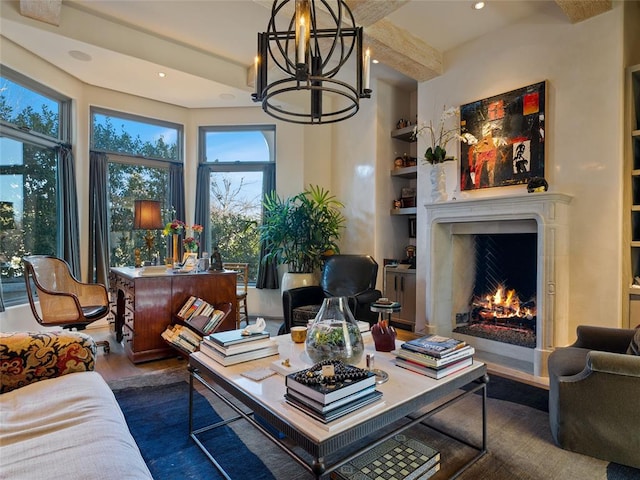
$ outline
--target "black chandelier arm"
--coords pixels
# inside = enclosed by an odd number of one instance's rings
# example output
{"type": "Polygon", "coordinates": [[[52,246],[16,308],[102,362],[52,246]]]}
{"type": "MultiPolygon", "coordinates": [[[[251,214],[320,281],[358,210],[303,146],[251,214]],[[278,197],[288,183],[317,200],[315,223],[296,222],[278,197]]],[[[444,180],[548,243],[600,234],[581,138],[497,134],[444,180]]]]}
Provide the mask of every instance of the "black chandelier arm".
{"type": "Polygon", "coordinates": [[[291,79],[282,79],[274,82],[263,92],[262,105],[265,112],[278,119],[301,124],[310,124],[331,123],[347,119],[354,115],[359,109],[359,96],[355,89],[346,83],[336,79],[328,80],[323,77],[310,77],[310,81],[304,84],[291,79]],[[286,109],[270,102],[275,97],[281,94],[305,90],[321,94],[325,92],[342,96],[351,102],[345,107],[325,112],[321,112],[321,116],[313,115],[318,112],[302,113],[286,109]],[[344,89],[334,88],[324,85],[327,83],[332,83],[342,87],[344,89]],[[313,84],[320,81],[321,86],[313,84]],[[285,86],[289,83],[294,85],[285,86]]]}
{"type": "Polygon", "coordinates": [[[256,91],[252,95],[254,102],[261,102],[264,111],[275,118],[293,123],[312,124],[334,123],[352,117],[359,109],[360,98],[370,98],[372,92],[369,86],[369,51],[363,52],[363,28],[356,26],[353,14],[344,0],[335,0],[329,6],[330,0],[317,0],[322,12],[316,9],[316,0],[279,0],[275,0],[266,32],[258,33],[258,56],[255,63],[255,76],[256,91]],[[343,71],[348,61],[353,63],[355,70],[355,78],[351,85],[335,77],[343,71]],[[324,12],[329,15],[324,23],[334,22],[336,28],[317,28],[324,12]],[[295,1],[295,13],[290,17],[283,14],[285,5],[295,1]],[[293,107],[290,111],[287,105],[289,100],[300,106],[300,100],[309,102],[306,108],[293,107]],[[333,102],[323,96],[327,94],[342,97],[343,101],[333,102]],[[278,68],[284,75],[271,72],[268,62],[273,62],[272,69],[278,68]],[[306,92],[307,97],[299,99],[281,97],[298,97],[306,92]],[[273,75],[277,78],[270,82],[269,77],[273,75]],[[352,26],[343,27],[343,23],[349,25],[349,19],[352,26]],[[289,30],[278,29],[278,25],[289,30]]]}

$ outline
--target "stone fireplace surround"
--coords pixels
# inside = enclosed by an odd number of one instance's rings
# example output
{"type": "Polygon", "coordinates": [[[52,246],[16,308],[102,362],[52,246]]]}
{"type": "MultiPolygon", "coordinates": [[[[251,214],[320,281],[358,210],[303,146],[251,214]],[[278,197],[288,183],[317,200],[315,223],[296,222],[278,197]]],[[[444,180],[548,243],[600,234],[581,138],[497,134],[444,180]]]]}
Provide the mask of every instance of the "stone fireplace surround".
{"type": "Polygon", "coordinates": [[[426,298],[427,328],[429,332],[464,339],[480,353],[484,352],[501,358],[512,359],[517,364],[526,366],[534,376],[547,377],[547,358],[557,345],[566,345],[568,338],[569,252],[569,206],[572,197],[564,194],[545,192],[541,193],[449,201],[441,203],[426,204],[426,298]],[[457,304],[453,290],[460,277],[465,276],[463,259],[469,256],[469,241],[464,240],[475,234],[520,233],[537,232],[537,284],[536,288],[537,320],[536,329],[537,333],[536,348],[532,349],[454,333],[457,304]]]}

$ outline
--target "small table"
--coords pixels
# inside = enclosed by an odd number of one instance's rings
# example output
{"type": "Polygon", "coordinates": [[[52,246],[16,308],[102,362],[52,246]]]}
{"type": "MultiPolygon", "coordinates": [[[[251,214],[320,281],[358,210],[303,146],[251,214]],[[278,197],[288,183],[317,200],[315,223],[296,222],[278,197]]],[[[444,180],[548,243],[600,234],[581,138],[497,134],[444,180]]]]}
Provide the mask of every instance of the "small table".
{"type": "Polygon", "coordinates": [[[401,306],[398,302],[394,302],[388,306],[377,304],[371,304],[369,309],[373,312],[379,313],[381,317],[386,314],[389,325],[391,325],[392,315],[393,313],[397,313],[401,311],[401,306]]]}

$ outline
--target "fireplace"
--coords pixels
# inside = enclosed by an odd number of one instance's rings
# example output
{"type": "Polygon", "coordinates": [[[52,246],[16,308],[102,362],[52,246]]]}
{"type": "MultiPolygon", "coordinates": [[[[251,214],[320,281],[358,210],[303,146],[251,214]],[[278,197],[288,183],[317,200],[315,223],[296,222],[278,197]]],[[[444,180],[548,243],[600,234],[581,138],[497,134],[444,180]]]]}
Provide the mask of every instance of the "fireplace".
{"type": "MultiPolygon", "coordinates": [[[[537,376],[547,376],[546,358],[557,345],[565,345],[568,340],[568,216],[571,197],[555,193],[536,193],[523,195],[460,200],[426,205],[426,309],[427,323],[425,331],[463,339],[475,347],[479,353],[491,356],[493,361],[503,361],[508,366],[525,370],[537,376]],[[508,280],[512,282],[520,282],[522,286],[502,285],[507,289],[522,289],[520,301],[533,303],[536,309],[534,325],[530,328],[533,343],[525,346],[514,343],[462,333],[456,330],[472,321],[469,317],[473,312],[473,297],[477,295],[477,285],[492,282],[477,279],[478,264],[469,260],[476,255],[478,243],[496,240],[500,242],[518,241],[528,251],[525,270],[536,278],[508,280]]],[[[482,292],[486,295],[496,292],[482,292]]]]}
{"type": "Polygon", "coordinates": [[[466,281],[461,285],[453,285],[453,296],[461,299],[453,305],[461,304],[464,306],[463,311],[455,310],[455,325],[454,332],[531,348],[536,348],[537,309],[536,304],[536,292],[537,268],[536,264],[537,238],[536,233],[501,233],[472,235],[469,252],[462,252],[471,265],[468,269],[473,278],[466,281]]]}

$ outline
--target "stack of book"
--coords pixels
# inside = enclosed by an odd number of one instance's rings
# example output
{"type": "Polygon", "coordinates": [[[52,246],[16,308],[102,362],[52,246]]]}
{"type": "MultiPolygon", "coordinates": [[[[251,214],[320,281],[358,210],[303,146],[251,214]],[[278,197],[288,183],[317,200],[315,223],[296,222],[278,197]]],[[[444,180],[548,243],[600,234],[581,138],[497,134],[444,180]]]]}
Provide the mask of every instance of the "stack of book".
{"type": "Polygon", "coordinates": [[[410,340],[402,344],[400,349],[395,351],[396,356],[395,363],[399,366],[436,379],[443,378],[473,364],[474,348],[468,345],[463,341],[447,337],[435,335],[428,335],[416,339],[410,340]]]}
{"type": "Polygon", "coordinates": [[[183,325],[171,325],[161,334],[162,338],[177,348],[187,353],[191,353],[198,350],[202,337],[192,330],[183,325]]]}
{"type": "Polygon", "coordinates": [[[188,324],[193,326],[205,335],[207,335],[214,331],[224,319],[225,313],[215,307],[199,297],[191,296],[182,307],[176,316],[188,324]]]}
{"type": "Polygon", "coordinates": [[[381,398],[382,393],[376,390],[376,381],[375,374],[370,371],[336,361],[325,361],[298,372],[289,374],[285,378],[286,391],[285,398],[288,403],[293,406],[323,423],[328,423],[374,402],[381,398]]]}
{"type": "Polygon", "coordinates": [[[217,332],[203,337],[200,347],[200,351],[222,365],[227,366],[278,354],[278,345],[276,341],[270,338],[269,332],[265,331],[248,335],[242,335],[243,329],[221,332],[217,332]]]}

